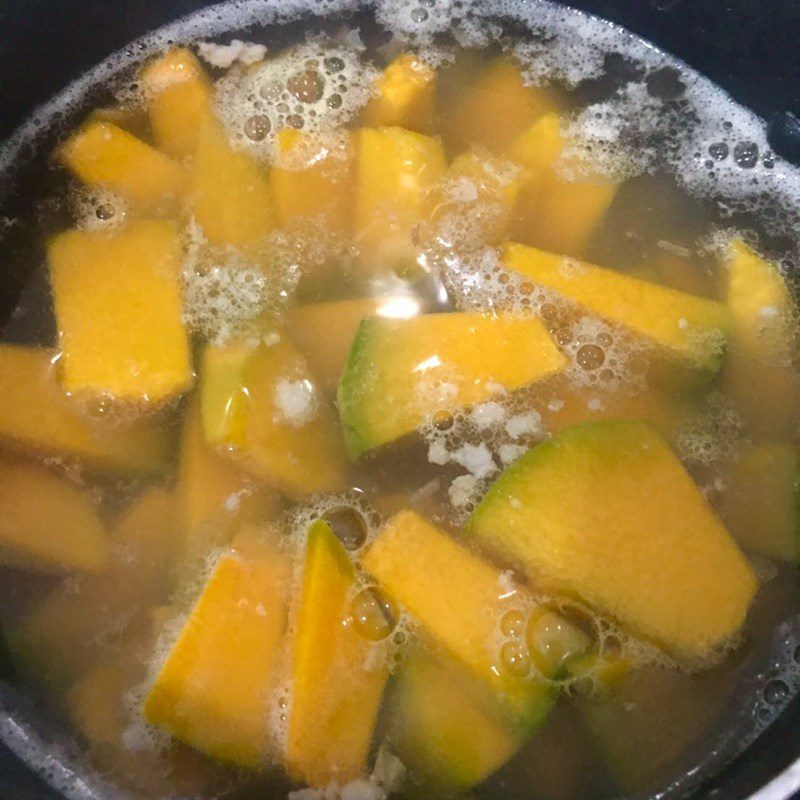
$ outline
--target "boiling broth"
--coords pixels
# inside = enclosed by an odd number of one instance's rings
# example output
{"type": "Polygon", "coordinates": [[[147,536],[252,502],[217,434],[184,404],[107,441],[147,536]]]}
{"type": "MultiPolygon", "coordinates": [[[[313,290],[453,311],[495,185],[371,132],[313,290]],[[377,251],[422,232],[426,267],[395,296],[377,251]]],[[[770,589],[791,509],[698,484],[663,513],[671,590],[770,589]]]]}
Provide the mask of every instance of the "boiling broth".
{"type": "MultiPolygon", "coordinates": [[[[10,264],[41,263],[11,316],[0,356],[6,391],[0,516],[17,540],[4,541],[3,627],[18,681],[66,731],[52,746],[86,781],[56,771],[17,730],[7,736],[71,796],[267,796],[379,798],[388,794],[579,798],[685,792],[767,726],[796,690],[796,394],[794,293],[796,174],[767,150],[759,122],[693,73],[619,30],[543,3],[525,9],[386,2],[370,17],[273,20],[262,6],[230,5],[219,18],[202,14],[102,67],[79,86],[30,168],[31,195],[0,241],[10,264]],[[504,537],[517,510],[534,513],[513,492],[548,479],[586,519],[635,492],[580,468],[625,440],[665,453],[663,495],[680,499],[678,509],[650,493],[624,507],[635,513],[657,505],[671,521],[697,512],[695,527],[715,531],[707,584],[712,595],[723,563],[741,582],[747,620],[693,640],[691,616],[675,623],[638,607],[651,585],[615,594],[587,575],[627,561],[593,554],[586,539],[576,551],[593,569],[557,569],[533,536],[504,537]],[[555,481],[554,447],[578,453],[566,481],[555,481]],[[247,45],[226,43],[252,22],[247,45]],[[102,101],[79,94],[88,86],[106,93],[102,101]]],[[[642,536],[667,536],[642,512],[642,536]]],[[[642,572],[649,580],[653,554],[641,544],[642,572]]]]}

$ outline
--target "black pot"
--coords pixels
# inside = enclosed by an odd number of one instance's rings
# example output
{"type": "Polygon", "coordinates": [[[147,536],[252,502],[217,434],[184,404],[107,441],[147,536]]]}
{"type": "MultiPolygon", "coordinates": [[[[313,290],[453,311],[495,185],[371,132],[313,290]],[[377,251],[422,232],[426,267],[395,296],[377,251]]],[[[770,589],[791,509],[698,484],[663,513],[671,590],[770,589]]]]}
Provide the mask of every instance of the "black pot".
{"type": "MultiPolygon", "coordinates": [[[[800,165],[800,0],[574,0],[569,4],[619,23],[680,58],[730,92],[736,100],[757,112],[769,126],[770,142],[776,152],[800,165]]],[[[198,0],[13,0],[0,0],[0,142],[41,104],[99,61],[143,34],[211,3],[198,0]]],[[[800,696],[756,742],[692,794],[693,800],[716,798],[724,800],[787,800],[800,797],[800,696]]],[[[59,795],[0,744],[0,797],[18,800],[58,800],[59,795]]],[[[0,293],[0,315],[14,307],[23,277],[4,270],[0,293]]],[[[3,711],[12,701],[0,703],[0,740],[14,738],[14,719],[3,711]]],[[[60,766],[55,758],[47,766],[49,777],[58,779],[60,766]]],[[[0,698],[8,698],[13,690],[0,679],[0,698]]],[[[4,672],[0,653],[0,676],[4,672]]]]}

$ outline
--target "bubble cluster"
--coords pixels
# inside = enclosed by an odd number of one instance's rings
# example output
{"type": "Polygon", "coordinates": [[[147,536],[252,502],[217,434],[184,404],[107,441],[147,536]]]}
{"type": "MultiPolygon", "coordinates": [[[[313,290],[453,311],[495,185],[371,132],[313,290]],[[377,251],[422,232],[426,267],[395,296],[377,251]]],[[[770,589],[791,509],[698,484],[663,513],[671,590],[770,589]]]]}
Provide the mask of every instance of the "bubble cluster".
{"type": "Polygon", "coordinates": [[[245,256],[238,249],[228,246],[213,246],[208,243],[197,225],[191,223],[187,232],[182,269],[183,283],[183,320],[189,329],[200,334],[215,345],[221,345],[233,336],[250,332],[258,318],[280,319],[299,281],[302,265],[288,237],[282,232],[274,231],[265,239],[259,256],[245,256]]]}
{"type": "Polygon", "coordinates": [[[705,407],[688,418],[676,435],[675,446],[681,460],[688,464],[710,466],[735,459],[744,442],[743,434],[744,426],[742,418],[725,397],[714,391],[707,398],[705,407]]]}
{"type": "Polygon", "coordinates": [[[128,216],[128,209],[126,201],[121,196],[102,189],[92,189],[81,187],[70,192],[69,197],[73,215],[75,219],[76,227],[88,230],[114,229],[123,226],[128,216]]]}
{"type": "MultiPolygon", "coordinates": [[[[337,44],[320,42],[295,46],[268,60],[256,63],[246,69],[232,70],[216,84],[216,110],[235,146],[267,162],[273,158],[277,132],[283,128],[295,128],[316,137],[343,127],[364,106],[371,96],[378,72],[355,51],[337,44]]],[[[334,155],[340,151],[334,147],[330,150],[334,155]]]]}

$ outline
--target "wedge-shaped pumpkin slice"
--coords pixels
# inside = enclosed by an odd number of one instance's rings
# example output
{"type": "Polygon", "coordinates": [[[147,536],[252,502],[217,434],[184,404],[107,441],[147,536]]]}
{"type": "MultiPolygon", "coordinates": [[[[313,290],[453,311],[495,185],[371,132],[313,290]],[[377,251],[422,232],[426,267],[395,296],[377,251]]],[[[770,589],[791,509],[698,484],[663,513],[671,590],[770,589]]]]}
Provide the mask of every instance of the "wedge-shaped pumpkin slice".
{"type": "Polygon", "coordinates": [[[324,491],[335,491],[343,487],[344,459],[343,446],[331,403],[323,395],[311,374],[304,359],[284,336],[277,343],[250,348],[247,344],[233,343],[219,347],[208,346],[205,354],[201,395],[203,422],[206,438],[211,446],[227,450],[248,472],[293,497],[324,491]]]}
{"type": "Polygon", "coordinates": [[[501,314],[494,316],[466,312],[422,315],[406,320],[368,318],[362,322],[349,356],[347,366],[338,391],[339,409],[345,429],[350,453],[354,457],[413,432],[440,410],[450,410],[482,402],[497,392],[498,385],[513,390],[558,372],[564,367],[566,361],[538,319],[501,314]]]}
{"type": "Polygon", "coordinates": [[[41,466],[22,462],[0,462],[0,563],[38,571],[55,573],[75,571],[95,572],[103,568],[108,561],[108,537],[96,508],[79,489],[54,475],[41,466]]]}
{"type": "Polygon", "coordinates": [[[140,422],[130,425],[120,425],[101,418],[95,419],[79,413],[79,407],[66,396],[57,379],[58,353],[48,349],[0,344],[0,380],[4,388],[0,398],[0,437],[5,447],[39,455],[57,455],[77,457],[94,468],[146,473],[164,471],[169,464],[171,441],[164,428],[149,422],[140,422]]]}
{"type": "Polygon", "coordinates": [[[446,789],[466,789],[485,779],[512,757],[524,739],[512,730],[500,712],[495,699],[471,676],[451,660],[420,650],[406,657],[394,689],[391,726],[392,738],[397,744],[402,761],[427,782],[446,789]]]}
{"type": "Polygon", "coordinates": [[[354,213],[354,237],[359,253],[360,272],[368,275],[405,267],[415,262],[417,248],[412,240],[412,230],[422,219],[426,194],[445,171],[446,165],[444,150],[438,139],[397,127],[363,128],[359,133],[354,213]]]}
{"type": "Polygon", "coordinates": [[[249,154],[234,150],[221,123],[210,116],[203,121],[198,133],[195,157],[190,176],[190,207],[196,222],[211,245],[230,245],[256,257],[274,225],[273,199],[266,172],[249,154]]]}
{"type": "Polygon", "coordinates": [[[583,256],[591,236],[613,201],[619,184],[615,181],[600,177],[568,181],[557,173],[557,162],[565,146],[565,141],[560,132],[560,123],[558,114],[546,114],[521,133],[511,144],[509,155],[519,163],[528,168],[528,178],[520,194],[515,216],[514,235],[522,242],[571,256],[583,256]]]}
{"type": "Polygon", "coordinates": [[[173,223],[166,221],[138,221],[118,231],[72,231],[57,236],[49,245],[50,272],[62,354],[59,364],[62,385],[71,393],[109,396],[123,401],[159,402],[181,393],[193,382],[188,337],[181,319],[181,293],[178,234],[173,223]]]}
{"type": "Polygon", "coordinates": [[[757,587],[755,576],[729,533],[719,521],[673,452],[647,424],[635,420],[578,424],[526,453],[501,475],[471,517],[468,530],[481,541],[515,563],[537,584],[576,595],[637,633],[655,641],[678,656],[695,661],[706,659],[739,631],[757,587]]]}
{"type": "Polygon", "coordinates": [[[496,153],[505,153],[511,143],[541,115],[558,110],[559,102],[555,93],[551,90],[526,85],[519,66],[514,60],[502,57],[491,63],[480,72],[476,81],[457,95],[442,111],[442,127],[446,140],[457,150],[464,150],[475,144],[481,145],[496,153]]]}
{"type": "Polygon", "coordinates": [[[271,173],[271,180],[278,223],[283,226],[301,218],[318,220],[325,226],[325,230],[342,234],[349,233],[352,213],[352,183],[353,145],[350,134],[344,130],[326,137],[311,135],[293,128],[283,128],[276,134],[276,160],[271,173]]]}
{"type": "Polygon", "coordinates": [[[41,600],[19,620],[9,637],[10,646],[25,670],[32,672],[47,687],[59,690],[108,656],[117,647],[128,630],[142,620],[154,605],[165,602],[173,586],[173,570],[180,553],[180,529],[173,496],[161,489],[153,489],[139,495],[111,527],[109,538],[110,557],[105,571],[83,577],[78,585],[68,579],[41,600]]]}
{"type": "Polygon", "coordinates": [[[741,546],[746,550],[765,554],[770,557],[794,563],[800,555],[800,518],[798,514],[798,488],[800,484],[800,465],[795,445],[775,442],[754,445],[744,452],[726,475],[723,511],[731,531],[741,546]]]}
{"type": "Polygon", "coordinates": [[[211,110],[212,88],[203,67],[191,51],[183,47],[175,48],[148,64],[141,73],[140,81],[144,91],[150,123],[158,147],[172,158],[180,160],[194,155],[197,143],[198,132],[211,110]]]}
{"type": "Polygon", "coordinates": [[[736,671],[725,674],[693,675],[652,667],[634,670],[610,698],[581,698],[577,702],[595,746],[595,758],[600,757],[610,774],[626,794],[646,796],[664,784],[666,776],[686,769],[686,751],[700,742],[707,731],[708,721],[725,713],[725,702],[730,703],[731,678],[736,671]]]}
{"type": "Polygon", "coordinates": [[[448,224],[448,218],[471,227],[469,235],[482,242],[494,244],[507,237],[511,218],[520,189],[525,184],[526,172],[510,161],[492,155],[482,148],[475,148],[456,157],[439,183],[429,193],[426,200],[426,219],[435,226],[448,224]]]}
{"type": "MultiPolygon", "coordinates": [[[[376,579],[386,594],[416,618],[431,639],[445,650],[495,693],[508,720],[521,730],[532,732],[540,726],[550,709],[554,699],[551,688],[541,681],[529,666],[521,668],[530,656],[521,649],[518,658],[505,657],[501,619],[509,612],[523,617],[535,606],[533,599],[504,572],[491,565],[451,538],[413,511],[402,511],[390,519],[378,538],[362,558],[363,568],[376,579]]],[[[519,641],[511,645],[525,648],[519,641]]]]}
{"type": "Polygon", "coordinates": [[[788,286],[778,267],[763,259],[743,242],[737,239],[727,249],[724,265],[727,271],[727,303],[733,318],[733,332],[724,370],[724,387],[745,417],[750,428],[754,433],[769,437],[780,437],[793,433],[800,417],[800,375],[793,362],[797,340],[797,316],[788,286]]]}
{"type": "Polygon", "coordinates": [[[362,636],[351,620],[350,603],[357,578],[355,568],[342,545],[326,522],[318,520],[309,530],[300,604],[295,635],[292,688],[293,693],[286,750],[287,766],[292,775],[313,787],[325,787],[333,781],[342,784],[363,775],[385,683],[388,677],[388,663],[384,657],[373,658],[375,643],[362,636]]]}
{"type": "Polygon", "coordinates": [[[292,309],[287,318],[287,330],[292,340],[307,359],[311,371],[318,379],[322,388],[328,392],[334,392],[342,376],[350,349],[362,319],[371,316],[404,319],[414,316],[419,310],[419,303],[411,296],[398,295],[361,298],[303,304],[292,309]]]}
{"type": "Polygon", "coordinates": [[[715,371],[719,366],[724,344],[731,328],[730,315],[724,305],[631,277],[615,271],[522,245],[508,242],[503,248],[503,262],[508,269],[526,277],[534,284],[553,291],[590,312],[619,325],[675,358],[685,360],[692,368],[715,371]]]}
{"type": "Polygon", "coordinates": [[[82,181],[91,186],[103,188],[120,195],[137,210],[144,212],[173,211],[185,188],[186,178],[183,168],[164,154],[112,123],[100,121],[90,121],[76,132],[59,150],[59,157],[82,181]]]}
{"type": "Polygon", "coordinates": [[[417,56],[411,53],[404,53],[397,56],[386,68],[376,84],[376,94],[367,105],[362,114],[362,124],[375,127],[380,126],[400,126],[422,133],[428,133],[432,129],[435,106],[435,71],[417,56]]]}
{"type": "Polygon", "coordinates": [[[188,409],[181,438],[177,490],[185,525],[187,555],[199,556],[209,547],[227,544],[242,522],[267,522],[277,516],[280,508],[280,499],[276,492],[254,481],[232,461],[216,452],[206,441],[203,428],[199,398],[194,398],[188,409]]]}
{"type": "Polygon", "coordinates": [[[248,535],[240,553],[234,540],[234,551],[220,559],[145,700],[142,713],[147,721],[165,729],[178,739],[217,759],[250,768],[258,768],[269,749],[269,698],[273,668],[277,665],[286,624],[288,586],[291,573],[290,562],[278,546],[248,535]]]}
{"type": "Polygon", "coordinates": [[[608,391],[599,391],[596,386],[579,386],[566,375],[561,374],[542,382],[531,397],[531,406],[541,417],[541,426],[547,433],[555,433],[576,424],[592,421],[629,419],[646,421],[670,442],[698,411],[697,407],[690,399],[647,385],[643,387],[624,387],[608,391]]]}

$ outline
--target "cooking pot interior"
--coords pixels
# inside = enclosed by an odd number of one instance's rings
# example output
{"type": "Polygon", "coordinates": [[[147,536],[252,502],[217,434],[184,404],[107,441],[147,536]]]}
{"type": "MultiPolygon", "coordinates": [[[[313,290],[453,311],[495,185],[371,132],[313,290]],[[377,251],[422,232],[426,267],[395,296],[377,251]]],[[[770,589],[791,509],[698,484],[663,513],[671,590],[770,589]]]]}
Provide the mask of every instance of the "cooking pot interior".
{"type": "MultiPolygon", "coordinates": [[[[15,144],[17,158],[0,183],[0,220],[22,220],[0,228],[0,261],[3,265],[3,280],[0,284],[0,322],[7,323],[23,292],[45,296],[48,290],[42,271],[42,237],[30,234],[43,226],[41,214],[31,210],[57,187],[46,160],[57,133],[48,129],[47,113],[34,110],[67,84],[114,51],[123,48],[143,34],[209,4],[192,0],[153,3],[148,0],[126,0],[121,5],[95,0],[8,0],[0,15],[0,140],[7,137],[30,113],[40,116],[41,132],[15,144]]],[[[696,67],[774,125],[776,150],[792,158],[797,144],[785,124],[785,112],[800,112],[800,60],[796,57],[800,36],[800,4],[795,0],[775,0],[767,5],[753,0],[629,0],[584,0],[571,5],[621,24],[696,67]]],[[[742,742],[756,732],[752,704],[747,702],[747,683],[732,693],[730,716],[731,739],[712,748],[704,741],[688,757],[696,772],[667,789],[663,797],[678,797],[691,790],[695,799],[717,796],[732,800],[748,797],[800,755],[800,698],[792,699],[775,722],[735,762],[728,764],[742,742]]],[[[9,660],[0,653],[0,736],[23,756],[65,741],[59,722],[42,717],[42,711],[18,690],[9,660]]],[[[8,749],[0,750],[0,795],[35,800],[60,796],[23,766],[8,749]]],[[[280,45],[296,41],[310,29],[331,24],[310,14],[288,26],[246,29],[225,34],[280,45]]],[[[776,651],[788,663],[799,654],[778,645],[791,634],[800,636],[800,628],[777,631],[776,649],[748,653],[763,673],[773,668],[776,651]]],[[[40,770],[48,781],[62,782],[71,756],[69,746],[58,745],[40,770]]],[[[69,128],[85,110],[102,102],[104,90],[91,88],[60,121],[69,128]]],[[[56,334],[50,317],[12,322],[9,335],[35,327],[56,334]]],[[[354,21],[369,35],[378,31],[370,10],[356,11],[354,21]]],[[[505,788],[491,781],[475,793],[475,797],[495,798],[504,796],[505,788]]],[[[45,225],[56,225],[59,219],[49,216],[45,225]]],[[[42,308],[48,304],[32,302],[25,305],[42,308]]]]}

